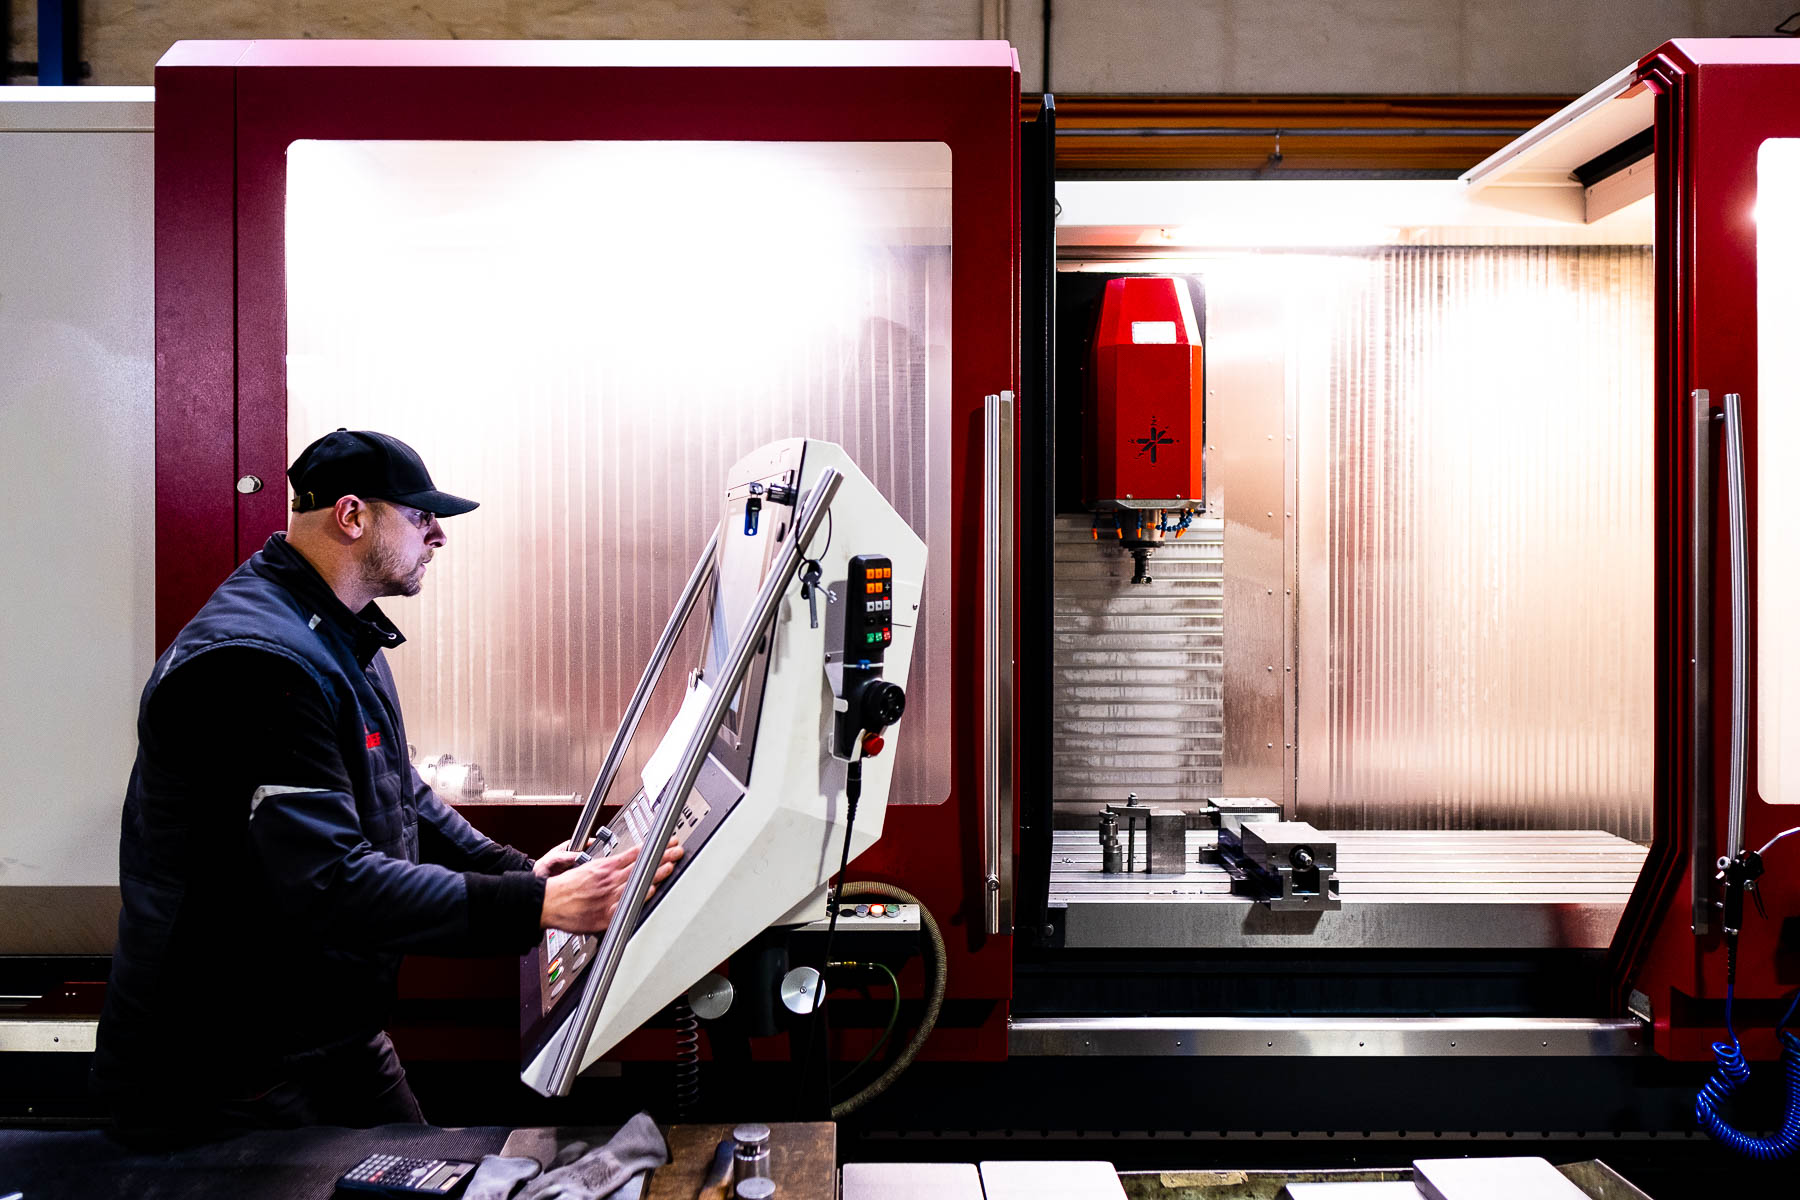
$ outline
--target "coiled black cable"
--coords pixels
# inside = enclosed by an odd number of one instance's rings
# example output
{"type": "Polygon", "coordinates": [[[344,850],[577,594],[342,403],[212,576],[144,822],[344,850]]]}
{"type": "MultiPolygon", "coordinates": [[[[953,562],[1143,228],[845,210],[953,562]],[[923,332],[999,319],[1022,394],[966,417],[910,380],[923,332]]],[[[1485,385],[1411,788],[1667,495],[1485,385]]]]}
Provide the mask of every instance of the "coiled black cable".
{"type": "Polygon", "coordinates": [[[699,1021],[684,994],[672,1005],[676,1031],[675,1046],[674,1100],[678,1119],[685,1120],[691,1117],[698,1103],[700,1089],[699,1021]]]}

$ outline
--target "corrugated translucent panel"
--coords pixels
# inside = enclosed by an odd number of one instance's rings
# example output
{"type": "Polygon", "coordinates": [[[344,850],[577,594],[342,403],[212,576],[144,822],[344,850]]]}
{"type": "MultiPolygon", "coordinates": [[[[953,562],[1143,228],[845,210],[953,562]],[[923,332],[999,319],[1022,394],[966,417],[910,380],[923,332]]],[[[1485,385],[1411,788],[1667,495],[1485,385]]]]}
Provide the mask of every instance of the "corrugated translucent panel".
{"type": "Polygon", "coordinates": [[[1328,605],[1328,646],[1302,646],[1299,815],[1323,828],[1600,829],[1641,841],[1649,838],[1652,753],[1652,260],[1645,247],[1393,249],[1350,258],[1318,296],[1314,319],[1330,339],[1329,365],[1323,376],[1297,363],[1303,439],[1328,438],[1328,479],[1299,482],[1329,488],[1322,571],[1301,567],[1302,630],[1311,604],[1328,605]],[[1322,428],[1304,425],[1307,413],[1326,414],[1322,428]]]}
{"type": "MultiPolygon", "coordinates": [[[[890,803],[939,803],[948,795],[950,210],[949,149],[939,144],[500,143],[297,143],[289,153],[289,445],[341,425],[390,431],[420,449],[441,488],[481,500],[480,510],[445,522],[450,543],[432,564],[421,597],[381,602],[410,638],[391,658],[417,755],[477,762],[489,787],[525,794],[585,794],[681,587],[721,513],[724,472],[742,454],[775,439],[807,435],[839,442],[932,548],[890,803]]],[[[698,614],[644,721],[623,777],[632,780],[673,714],[683,677],[698,660],[698,614]]]]}
{"type": "Polygon", "coordinates": [[[1222,695],[1225,646],[1221,521],[1199,516],[1181,540],[1168,542],[1150,558],[1151,583],[1132,585],[1132,558],[1115,544],[1094,541],[1088,517],[1060,516],[1056,524],[1053,671],[1053,794],[1058,811],[1066,815],[1096,811],[1103,802],[1122,802],[1130,791],[1147,801],[1193,802],[1221,792],[1223,741],[1222,695]]]}

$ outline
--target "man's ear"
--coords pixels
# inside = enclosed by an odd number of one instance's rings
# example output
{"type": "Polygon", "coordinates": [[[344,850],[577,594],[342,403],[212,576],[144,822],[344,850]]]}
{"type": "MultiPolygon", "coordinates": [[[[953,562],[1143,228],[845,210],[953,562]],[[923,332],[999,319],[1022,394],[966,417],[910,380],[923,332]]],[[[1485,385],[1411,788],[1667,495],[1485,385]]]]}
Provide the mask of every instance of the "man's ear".
{"type": "Polygon", "coordinates": [[[339,534],[349,540],[359,540],[373,524],[374,516],[372,508],[358,496],[351,494],[339,498],[333,508],[334,521],[339,534]]]}

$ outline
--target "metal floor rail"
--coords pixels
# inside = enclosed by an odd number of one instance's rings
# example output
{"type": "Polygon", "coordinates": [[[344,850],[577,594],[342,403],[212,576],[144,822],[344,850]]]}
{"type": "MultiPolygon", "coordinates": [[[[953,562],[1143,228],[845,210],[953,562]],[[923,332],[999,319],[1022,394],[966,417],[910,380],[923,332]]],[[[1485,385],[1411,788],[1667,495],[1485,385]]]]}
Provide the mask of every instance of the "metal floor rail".
{"type": "Polygon", "coordinates": [[[1009,1052],[1018,1056],[1229,1057],[1298,1056],[1307,1057],[1539,1057],[1558,1058],[1644,1055],[1648,1050],[1642,1024],[1631,1019],[1518,1018],[1259,1017],[1106,1017],[1098,1018],[1014,1018],[1009,1024],[1009,1052]]]}

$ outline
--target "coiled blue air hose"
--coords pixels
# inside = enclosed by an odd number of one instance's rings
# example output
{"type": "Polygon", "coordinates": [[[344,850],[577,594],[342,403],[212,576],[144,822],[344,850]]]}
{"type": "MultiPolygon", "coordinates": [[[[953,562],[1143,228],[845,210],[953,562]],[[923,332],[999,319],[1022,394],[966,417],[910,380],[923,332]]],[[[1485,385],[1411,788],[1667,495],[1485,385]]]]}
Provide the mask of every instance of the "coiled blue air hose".
{"type": "Polygon", "coordinates": [[[1788,1157],[1800,1149],[1800,1037],[1783,1029],[1800,999],[1799,992],[1777,1028],[1782,1049],[1780,1061],[1786,1084],[1786,1097],[1780,1131],[1765,1139],[1745,1134],[1728,1124],[1721,1112],[1729,1099],[1750,1077],[1750,1068],[1731,1024],[1732,993],[1727,987],[1727,1028],[1732,1040],[1714,1043],[1713,1048],[1718,1067],[1697,1096],[1695,1110],[1698,1123],[1710,1136],[1738,1154],[1755,1160],[1772,1161],[1788,1157]]]}

